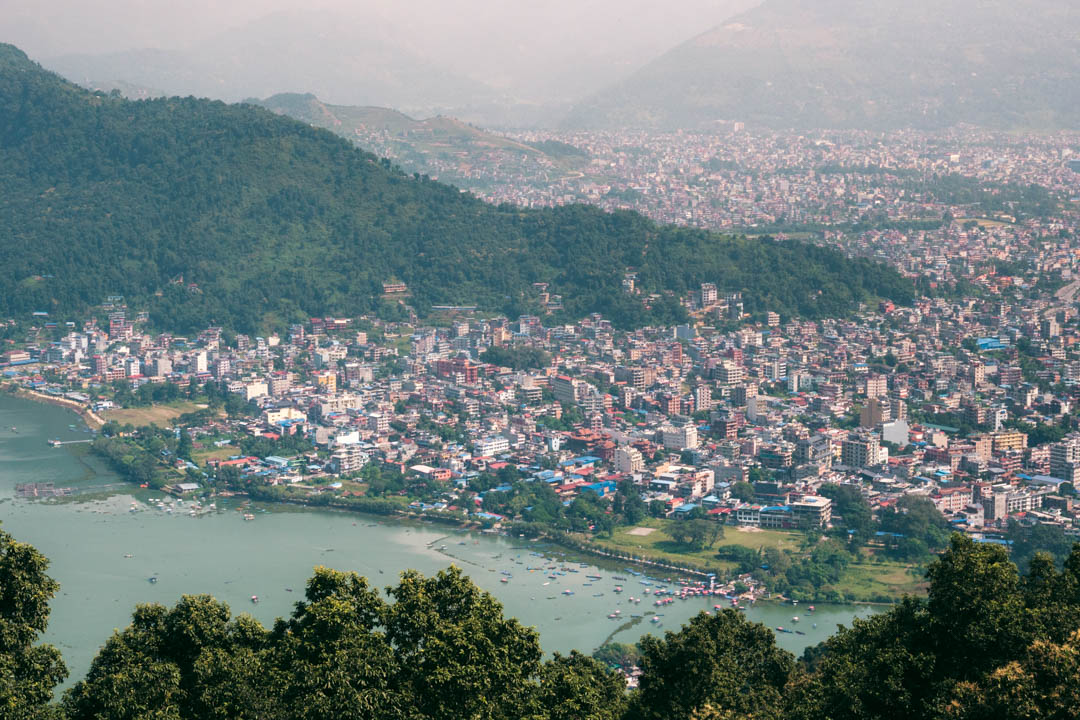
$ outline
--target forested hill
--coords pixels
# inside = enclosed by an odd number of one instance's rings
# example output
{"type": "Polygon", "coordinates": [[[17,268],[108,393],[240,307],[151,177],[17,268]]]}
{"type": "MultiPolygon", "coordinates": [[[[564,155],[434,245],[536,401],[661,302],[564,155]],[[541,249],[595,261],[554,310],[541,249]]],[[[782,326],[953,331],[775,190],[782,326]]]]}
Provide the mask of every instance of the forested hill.
{"type": "Polygon", "coordinates": [[[683,292],[706,280],[747,294],[748,308],[814,316],[849,312],[857,302],[880,295],[905,302],[912,286],[893,271],[868,261],[849,261],[834,252],[799,244],[727,239],[702,232],[658,226],[634,213],[607,214],[585,206],[536,211],[490,206],[445,185],[405,175],[331,134],[254,107],[186,98],[133,101],[87,92],[40,68],[13,46],[0,45],[0,313],[11,317],[44,310],[56,317],[121,294],[131,302],[148,302],[158,323],[183,330],[214,322],[245,331],[310,315],[386,311],[381,284],[392,279],[408,283],[411,304],[422,312],[435,303],[471,304],[512,313],[532,308],[534,282],[551,282],[551,291],[563,295],[568,316],[600,311],[624,327],[673,318],[680,312],[672,299],[656,302],[650,311],[620,289],[625,271],[634,269],[645,292],[683,292]]]}

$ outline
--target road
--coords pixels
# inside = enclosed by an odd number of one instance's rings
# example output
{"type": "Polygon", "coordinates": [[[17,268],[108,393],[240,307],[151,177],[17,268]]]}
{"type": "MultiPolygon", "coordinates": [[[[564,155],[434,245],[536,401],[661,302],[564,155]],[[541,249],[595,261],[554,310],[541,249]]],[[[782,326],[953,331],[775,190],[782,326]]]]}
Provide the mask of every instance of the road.
{"type": "Polygon", "coordinates": [[[1080,293],[1080,278],[1068,284],[1057,291],[1054,296],[1056,302],[1052,304],[1044,311],[1043,316],[1048,318],[1052,316],[1059,310],[1075,302],[1077,294],[1080,293]]]}

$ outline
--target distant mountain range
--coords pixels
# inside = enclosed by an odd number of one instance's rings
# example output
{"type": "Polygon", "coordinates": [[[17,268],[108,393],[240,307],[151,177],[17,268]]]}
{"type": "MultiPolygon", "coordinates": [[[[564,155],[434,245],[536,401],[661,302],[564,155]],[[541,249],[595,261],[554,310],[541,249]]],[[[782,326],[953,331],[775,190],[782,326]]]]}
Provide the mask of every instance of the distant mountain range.
{"type": "Polygon", "coordinates": [[[1001,128],[1080,128],[1080,3],[1049,0],[767,0],[758,6],[673,49],[618,84],[579,104],[564,122],[567,127],[711,128],[719,122],[738,120],[780,128],[936,128],[965,123],[1001,128]]]}
{"type": "Polygon", "coordinates": [[[301,89],[322,97],[339,98],[407,109],[459,106],[465,97],[473,102],[496,102],[498,93],[479,82],[448,70],[445,64],[425,58],[408,47],[379,22],[342,24],[336,15],[323,11],[274,13],[235,30],[226,31],[184,50],[133,50],[104,54],[76,54],[50,58],[49,68],[80,84],[122,83],[147,88],[157,88],[169,95],[207,97],[231,101],[301,89]]]}
{"type": "Polygon", "coordinates": [[[0,25],[0,41],[20,43],[25,36],[45,53],[43,65],[84,86],[109,87],[122,83],[129,87],[156,89],[168,95],[191,95],[231,101],[286,92],[311,92],[330,104],[393,107],[415,116],[450,115],[490,127],[552,125],[568,111],[572,102],[614,82],[690,35],[754,4],[754,0],[682,0],[672,8],[647,0],[547,0],[526,4],[501,0],[363,0],[334,3],[334,9],[268,9],[285,5],[303,6],[298,0],[274,0],[260,17],[254,3],[246,12],[239,7],[216,8],[214,0],[190,0],[190,15],[169,7],[150,13],[142,0],[112,0],[111,13],[138,18],[127,31],[113,23],[94,32],[111,10],[92,11],[76,0],[43,0],[53,6],[74,5],[65,12],[42,10],[31,0],[9,0],[17,4],[0,25]],[[157,16],[172,16],[175,34],[162,29],[171,23],[157,16]],[[71,17],[80,17],[81,33],[72,27],[71,17]]]}
{"type": "Polygon", "coordinates": [[[566,320],[599,311],[623,328],[684,319],[677,298],[706,281],[745,294],[748,310],[810,317],[845,314],[878,297],[910,301],[914,287],[891,269],[866,259],[848,259],[834,250],[799,243],[724,237],[697,230],[660,226],[633,212],[609,213],[580,205],[541,210],[489,205],[450,186],[404,174],[328,132],[256,107],[185,98],[163,98],[137,102],[81,89],[34,64],[14,46],[0,47],[0,316],[24,316],[37,311],[68,318],[117,294],[149,310],[158,325],[184,331],[215,323],[246,331],[275,327],[315,315],[377,313],[390,318],[405,315],[397,295],[385,297],[384,283],[406,283],[408,303],[422,314],[438,304],[468,304],[512,314],[550,310],[566,320]],[[622,285],[626,272],[635,272],[639,294],[627,294],[622,285]]]}

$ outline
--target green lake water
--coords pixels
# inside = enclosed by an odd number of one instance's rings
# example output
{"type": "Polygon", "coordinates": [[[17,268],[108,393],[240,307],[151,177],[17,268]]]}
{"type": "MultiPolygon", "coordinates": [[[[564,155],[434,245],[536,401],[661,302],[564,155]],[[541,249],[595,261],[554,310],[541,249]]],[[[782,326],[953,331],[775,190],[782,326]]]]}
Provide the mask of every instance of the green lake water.
{"type": "MultiPolygon", "coordinates": [[[[137,602],[173,603],[183,594],[207,593],[229,603],[234,613],[248,612],[267,625],[291,611],[315,565],[361,573],[378,586],[394,584],[400,571],[411,568],[429,574],[454,563],[502,602],[506,614],[538,629],[545,652],[591,651],[614,634],[614,640],[631,643],[645,633],[675,630],[696,613],[726,602],[721,598],[680,600],[658,609],[644,592],[645,586],[621,566],[597,566],[586,557],[565,560],[576,571],[550,578],[547,571],[527,569],[551,564],[533,553],[555,558],[562,550],[517,539],[463,532],[442,526],[355,514],[272,506],[254,506],[255,520],[245,521],[236,501],[220,503],[217,512],[191,517],[190,506],[174,501],[171,514],[150,501],[166,498],[163,493],[138,489],[124,483],[80,444],[51,448],[47,439],[84,440],[91,437],[77,416],[61,408],[0,394],[0,527],[43,552],[51,560],[50,573],[60,584],[45,639],[61,648],[75,681],[84,674],[94,654],[114,629],[125,627],[137,602]],[[17,498],[17,484],[49,481],[85,494],[57,502],[17,498]],[[634,621],[626,615],[660,613],[657,624],[645,617],[634,621]],[[630,604],[629,597],[641,598],[640,604],[630,604]],[[607,618],[618,610],[623,619],[607,618]]],[[[771,627],[797,628],[806,634],[777,633],[779,645],[797,654],[857,617],[867,617],[876,610],[865,606],[818,606],[811,615],[806,608],[763,602],[745,611],[748,617],[771,627]]]]}

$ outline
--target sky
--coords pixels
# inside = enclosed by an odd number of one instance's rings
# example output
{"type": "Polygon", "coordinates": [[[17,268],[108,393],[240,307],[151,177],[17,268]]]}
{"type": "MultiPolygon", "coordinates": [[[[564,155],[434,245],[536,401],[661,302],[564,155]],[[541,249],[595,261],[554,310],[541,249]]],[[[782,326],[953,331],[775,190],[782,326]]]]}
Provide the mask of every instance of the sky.
{"type": "MultiPolygon", "coordinates": [[[[364,54],[374,73],[390,73],[393,65],[422,61],[517,101],[535,103],[569,103],[602,88],[670,49],[754,4],[755,0],[423,0],[129,0],[0,0],[0,41],[14,43],[44,65],[60,58],[58,69],[96,73],[118,73],[117,64],[97,65],[93,57],[146,49],[177,51],[171,62],[193,57],[220,63],[225,48],[247,43],[252,65],[262,62],[255,39],[263,32],[278,38],[283,30],[295,30],[294,43],[340,45],[382,43],[381,55],[364,54]],[[406,57],[400,58],[389,50],[401,51],[406,57]]],[[[319,63],[334,63],[325,55],[302,51],[296,61],[303,73],[286,75],[291,83],[319,74],[319,63]]],[[[222,96],[244,95],[233,78],[223,82],[222,96]]],[[[87,77],[79,80],[133,81],[125,77],[87,77]]],[[[273,85],[258,81],[249,96],[273,85]]],[[[311,88],[291,87],[281,89],[303,93],[311,88]]],[[[333,101],[356,101],[343,93],[333,101]]],[[[161,72],[147,79],[161,80],[161,72]]]]}

